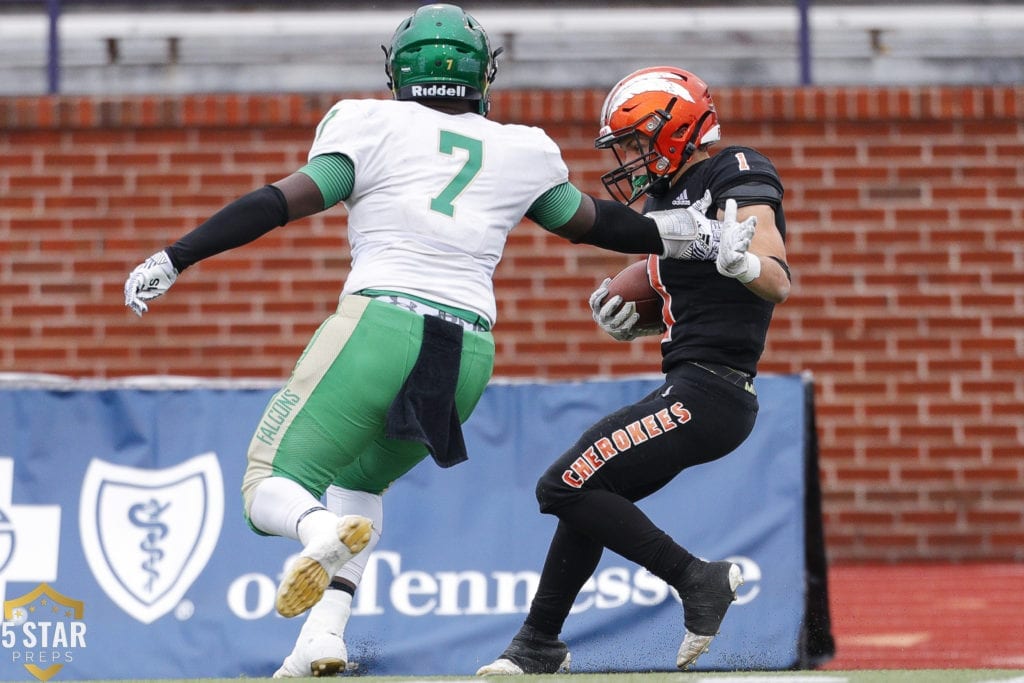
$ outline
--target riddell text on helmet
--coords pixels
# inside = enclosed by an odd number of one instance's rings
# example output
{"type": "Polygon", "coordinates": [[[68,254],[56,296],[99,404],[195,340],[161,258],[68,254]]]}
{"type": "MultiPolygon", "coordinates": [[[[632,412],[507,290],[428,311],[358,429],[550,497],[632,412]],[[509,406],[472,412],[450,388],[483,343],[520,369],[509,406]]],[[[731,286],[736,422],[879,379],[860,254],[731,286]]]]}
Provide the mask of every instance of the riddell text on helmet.
{"type": "Polygon", "coordinates": [[[465,97],[467,94],[466,86],[462,85],[450,86],[436,84],[425,87],[417,85],[410,86],[411,97],[465,97]]]}
{"type": "Polygon", "coordinates": [[[603,437],[587,448],[562,474],[562,482],[573,488],[579,488],[607,461],[635,445],[657,437],[690,421],[693,415],[679,402],[675,402],[668,408],[646,416],[614,431],[609,437],[603,437]]]}

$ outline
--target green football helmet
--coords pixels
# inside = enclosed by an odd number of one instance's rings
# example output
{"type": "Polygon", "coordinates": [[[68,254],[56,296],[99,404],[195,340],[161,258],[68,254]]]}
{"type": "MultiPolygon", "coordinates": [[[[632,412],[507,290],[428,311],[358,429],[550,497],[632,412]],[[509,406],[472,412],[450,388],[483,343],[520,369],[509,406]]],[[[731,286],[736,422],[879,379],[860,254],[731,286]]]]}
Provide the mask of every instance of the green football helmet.
{"type": "Polygon", "coordinates": [[[478,113],[485,115],[489,108],[488,89],[496,74],[496,59],[503,49],[491,50],[487,34],[474,18],[457,6],[449,4],[431,4],[419,8],[399,25],[392,38],[390,48],[382,45],[386,58],[385,70],[388,77],[388,86],[397,100],[428,98],[464,99],[478,102],[478,113]]]}

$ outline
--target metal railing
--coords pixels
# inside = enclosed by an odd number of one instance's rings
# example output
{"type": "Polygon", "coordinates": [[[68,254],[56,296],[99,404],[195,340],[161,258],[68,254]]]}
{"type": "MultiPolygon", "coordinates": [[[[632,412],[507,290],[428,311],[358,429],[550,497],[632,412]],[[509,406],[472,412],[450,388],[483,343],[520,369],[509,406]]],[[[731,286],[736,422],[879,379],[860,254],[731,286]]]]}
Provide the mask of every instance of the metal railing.
{"type": "MultiPolygon", "coordinates": [[[[512,7],[500,2],[475,3],[473,10],[497,43],[507,46],[502,65],[502,87],[607,87],[618,75],[655,62],[683,65],[719,85],[827,85],[941,83],[1014,83],[1024,81],[1024,6],[1017,4],[922,2],[896,7],[804,0],[772,3],[688,3],[685,9],[655,2],[643,8],[568,2],[555,5],[512,7]]],[[[340,11],[336,3],[291,3],[199,2],[148,3],[0,0],[0,57],[0,94],[23,94],[39,90],[41,43],[45,41],[45,92],[82,94],[166,91],[371,88],[384,87],[379,46],[409,11],[409,3],[380,1],[372,12],[355,3],[340,11]],[[45,5],[45,20],[37,10],[45,5]]]]}

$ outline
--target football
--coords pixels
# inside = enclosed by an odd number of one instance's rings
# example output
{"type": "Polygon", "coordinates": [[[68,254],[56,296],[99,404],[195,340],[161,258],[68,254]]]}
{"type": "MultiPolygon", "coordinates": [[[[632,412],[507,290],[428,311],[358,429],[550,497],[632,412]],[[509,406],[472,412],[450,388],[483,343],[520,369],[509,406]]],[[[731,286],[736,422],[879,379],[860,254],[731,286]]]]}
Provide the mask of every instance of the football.
{"type": "Polygon", "coordinates": [[[634,263],[625,268],[613,277],[608,289],[608,298],[617,295],[621,296],[624,301],[634,301],[639,317],[636,325],[645,327],[654,325],[662,321],[662,309],[663,303],[660,296],[650,283],[647,271],[647,263],[646,259],[634,263]]]}

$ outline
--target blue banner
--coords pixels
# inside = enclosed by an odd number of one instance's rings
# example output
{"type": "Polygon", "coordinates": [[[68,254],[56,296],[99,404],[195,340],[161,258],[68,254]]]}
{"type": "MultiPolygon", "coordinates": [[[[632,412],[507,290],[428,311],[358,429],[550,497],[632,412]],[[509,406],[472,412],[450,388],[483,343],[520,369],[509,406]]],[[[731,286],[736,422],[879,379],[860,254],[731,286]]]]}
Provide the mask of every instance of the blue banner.
{"type": "MultiPolygon", "coordinates": [[[[273,388],[205,385],[155,390],[130,385],[94,388],[71,386],[0,389],[0,602],[5,607],[0,633],[0,679],[97,679],[270,676],[290,650],[303,618],[281,619],[272,609],[276,586],[287,558],[300,549],[293,540],[255,536],[242,520],[240,488],[247,444],[273,388]]],[[[364,673],[379,675],[468,675],[500,653],[523,621],[556,521],[538,512],[533,492],[537,477],[591,422],[655,388],[658,379],[637,378],[611,381],[491,384],[465,429],[470,462],[442,471],[429,458],[385,493],[384,533],[358,589],[347,636],[350,657],[364,673]]],[[[774,376],[756,379],[762,408],[753,433],[740,449],[723,460],[688,470],[640,506],[695,555],[741,563],[747,580],[710,651],[699,660],[698,669],[788,669],[797,665],[805,606],[804,490],[805,442],[804,386],[800,377],[774,376]]],[[[574,671],[672,670],[683,629],[680,603],[664,583],[609,551],[581,595],[562,635],[572,650],[574,671]]]]}

